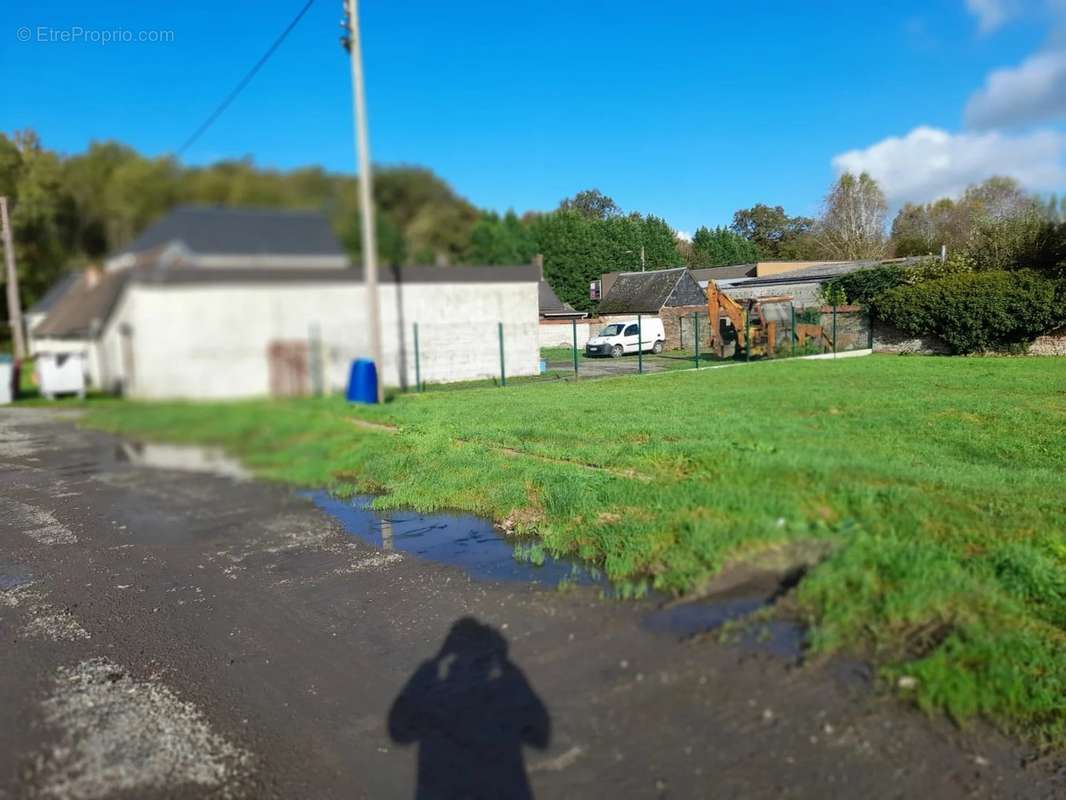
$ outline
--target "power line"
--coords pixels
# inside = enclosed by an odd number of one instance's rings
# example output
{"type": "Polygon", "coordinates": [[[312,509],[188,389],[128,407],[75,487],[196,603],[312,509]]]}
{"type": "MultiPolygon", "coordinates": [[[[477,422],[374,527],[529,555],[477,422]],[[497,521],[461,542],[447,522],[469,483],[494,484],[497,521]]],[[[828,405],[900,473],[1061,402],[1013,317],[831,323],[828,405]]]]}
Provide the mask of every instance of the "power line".
{"type": "Polygon", "coordinates": [[[270,46],[264,54],[246,74],[236,86],[218,106],[182,145],[176,152],[176,156],[180,157],[221,115],[250,82],[271,57],[311,7],[316,0],[307,0],[307,2],[270,46]]]}

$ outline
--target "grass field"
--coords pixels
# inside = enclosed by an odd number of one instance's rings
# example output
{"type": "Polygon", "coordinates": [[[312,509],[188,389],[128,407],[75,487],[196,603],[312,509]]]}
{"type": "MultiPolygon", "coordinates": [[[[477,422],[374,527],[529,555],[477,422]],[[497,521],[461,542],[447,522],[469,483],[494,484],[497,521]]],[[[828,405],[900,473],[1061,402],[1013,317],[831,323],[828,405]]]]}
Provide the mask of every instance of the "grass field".
{"type": "Polygon", "coordinates": [[[96,405],[88,424],[136,437],[223,444],[264,476],[310,486],[379,491],[381,505],[466,509],[537,532],[549,550],[595,560],[617,581],[648,580],[661,590],[691,592],[729,560],[788,540],[828,539],[839,546],[800,583],[796,599],[810,622],[814,652],[857,651],[880,663],[888,686],[906,674],[901,690],[927,709],[942,709],[960,721],[981,714],[1022,735],[1066,747],[1066,359],[874,357],[836,361],[788,361],[697,372],[408,395],[379,408],[353,408],[336,399],[198,405],[116,403],[96,405]],[[394,431],[367,426],[368,422],[397,427],[394,431]]]}

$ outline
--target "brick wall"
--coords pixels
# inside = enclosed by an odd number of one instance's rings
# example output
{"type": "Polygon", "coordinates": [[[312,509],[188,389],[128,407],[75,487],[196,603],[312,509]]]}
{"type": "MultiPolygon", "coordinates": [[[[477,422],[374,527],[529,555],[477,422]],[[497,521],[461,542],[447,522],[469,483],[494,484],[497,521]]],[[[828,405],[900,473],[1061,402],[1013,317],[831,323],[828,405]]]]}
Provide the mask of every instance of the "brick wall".
{"type": "Polygon", "coordinates": [[[707,309],[706,305],[663,308],[659,316],[663,323],[666,336],[665,349],[679,349],[683,346],[688,349],[694,348],[695,325],[693,314],[699,315],[699,327],[700,349],[704,352],[710,352],[710,326],[708,322],[707,309]]]}

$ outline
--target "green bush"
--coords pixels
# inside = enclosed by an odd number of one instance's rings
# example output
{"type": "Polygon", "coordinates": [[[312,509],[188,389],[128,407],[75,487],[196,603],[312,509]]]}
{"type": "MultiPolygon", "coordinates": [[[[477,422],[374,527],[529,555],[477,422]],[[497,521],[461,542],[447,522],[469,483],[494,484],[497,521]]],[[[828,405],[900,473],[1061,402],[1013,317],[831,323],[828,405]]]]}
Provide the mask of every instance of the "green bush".
{"type": "Polygon", "coordinates": [[[1010,349],[1029,342],[1034,338],[1066,322],[1066,288],[1062,282],[1055,282],[1030,271],[1008,271],[963,272],[911,285],[902,285],[882,291],[871,299],[870,307],[875,316],[913,335],[935,335],[941,337],[957,353],[1010,349]]]}
{"type": "Polygon", "coordinates": [[[908,283],[911,277],[910,271],[901,265],[886,265],[867,269],[861,269],[825,282],[822,289],[822,298],[831,303],[832,299],[842,300],[842,303],[868,305],[875,296],[886,290],[908,283]]]}

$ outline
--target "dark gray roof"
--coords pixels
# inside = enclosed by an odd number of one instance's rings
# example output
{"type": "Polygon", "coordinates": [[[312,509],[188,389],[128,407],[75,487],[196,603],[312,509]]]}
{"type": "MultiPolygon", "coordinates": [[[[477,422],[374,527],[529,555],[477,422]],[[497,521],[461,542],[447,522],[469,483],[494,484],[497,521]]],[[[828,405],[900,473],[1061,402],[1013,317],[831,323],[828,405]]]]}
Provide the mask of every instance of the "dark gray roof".
{"type": "MultiPolygon", "coordinates": [[[[162,268],[154,267],[134,270],[137,282],[169,285],[192,284],[240,284],[277,283],[300,284],[361,282],[363,277],[362,267],[339,268],[305,267],[279,268],[259,267],[215,268],[207,269],[190,266],[171,266],[162,268]]],[[[519,266],[381,267],[378,280],[382,283],[418,284],[423,283],[517,283],[539,281],[539,269],[532,265],[519,266]]]]}
{"type": "Polygon", "coordinates": [[[685,306],[705,303],[705,295],[687,268],[677,268],[673,269],[619,274],[598,306],[599,314],[658,314],[664,306],[685,306]]]}
{"type": "Polygon", "coordinates": [[[541,316],[572,317],[582,317],[586,315],[582,312],[576,311],[570,304],[560,300],[550,285],[545,280],[541,279],[538,288],[539,312],[541,316]]]}
{"type": "Polygon", "coordinates": [[[88,273],[75,274],[76,281],[47,314],[46,318],[33,329],[32,334],[37,337],[60,338],[81,338],[89,335],[94,325],[105,323],[116,305],[131,275],[132,270],[97,273],[95,279],[88,273]]]}
{"type": "Polygon", "coordinates": [[[343,251],[324,215],[315,211],[268,210],[209,206],[183,206],[174,209],[153,223],[121,252],[137,253],[180,241],[192,253],[227,255],[299,255],[330,256],[343,255],[343,251]]]}
{"type": "Polygon", "coordinates": [[[724,280],[755,276],[757,264],[740,264],[736,265],[694,269],[690,270],[694,278],[701,283],[711,280],[724,280]]]}
{"type": "Polygon", "coordinates": [[[41,298],[28,309],[26,313],[32,314],[45,313],[51,310],[70,288],[76,284],[80,276],[80,272],[68,272],[61,276],[46,292],[41,298]]]}
{"type": "Polygon", "coordinates": [[[813,283],[857,271],[881,266],[887,264],[897,264],[903,266],[908,266],[922,261],[923,257],[909,257],[886,261],[876,260],[863,260],[818,264],[803,269],[757,278],[744,282],[743,285],[765,285],[798,283],[813,283]]]}

